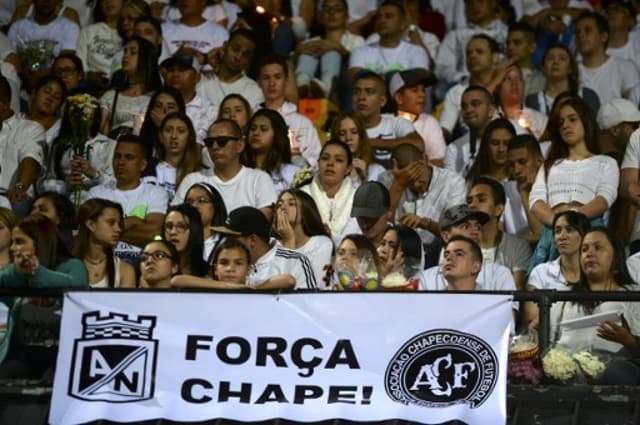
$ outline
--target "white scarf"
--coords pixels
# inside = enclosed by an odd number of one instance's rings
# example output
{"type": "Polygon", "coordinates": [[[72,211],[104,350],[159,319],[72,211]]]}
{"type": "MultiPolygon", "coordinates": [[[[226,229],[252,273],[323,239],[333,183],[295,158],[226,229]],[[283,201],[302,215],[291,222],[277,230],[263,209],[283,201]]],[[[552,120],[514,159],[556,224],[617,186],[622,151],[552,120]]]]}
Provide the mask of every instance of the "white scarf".
{"type": "Polygon", "coordinates": [[[328,226],[332,235],[340,235],[346,226],[350,218],[353,200],[355,190],[349,177],[345,178],[334,198],[330,199],[320,185],[316,176],[309,185],[309,192],[311,196],[315,201],[322,219],[328,226]]]}

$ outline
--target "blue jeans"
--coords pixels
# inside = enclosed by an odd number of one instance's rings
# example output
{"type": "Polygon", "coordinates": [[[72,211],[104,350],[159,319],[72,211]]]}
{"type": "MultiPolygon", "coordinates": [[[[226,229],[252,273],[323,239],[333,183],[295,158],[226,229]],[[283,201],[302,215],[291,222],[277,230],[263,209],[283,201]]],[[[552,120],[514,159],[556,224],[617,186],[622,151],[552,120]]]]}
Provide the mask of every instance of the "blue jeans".
{"type": "Polygon", "coordinates": [[[340,73],[342,65],[342,56],[336,51],[332,50],[326,52],[319,57],[306,54],[299,55],[295,72],[298,86],[307,85],[317,74],[320,67],[320,79],[324,82],[327,87],[331,87],[334,78],[338,77],[340,73]]]}

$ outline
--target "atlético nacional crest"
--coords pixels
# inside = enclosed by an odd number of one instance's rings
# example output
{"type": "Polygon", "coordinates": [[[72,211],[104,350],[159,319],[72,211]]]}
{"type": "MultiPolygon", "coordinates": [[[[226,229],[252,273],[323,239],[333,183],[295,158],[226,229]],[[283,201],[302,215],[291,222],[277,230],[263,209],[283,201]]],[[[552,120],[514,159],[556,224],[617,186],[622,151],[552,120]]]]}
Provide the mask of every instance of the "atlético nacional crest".
{"type": "Polygon", "coordinates": [[[68,394],[72,397],[87,401],[101,401],[115,403],[133,402],[151,399],[154,393],[154,379],[156,367],[156,357],[158,341],[152,338],[156,320],[156,316],[140,316],[135,320],[123,314],[111,313],[105,317],[101,317],[98,311],[84,313],[82,320],[83,329],[81,338],[75,340],[74,345],[68,394]]]}

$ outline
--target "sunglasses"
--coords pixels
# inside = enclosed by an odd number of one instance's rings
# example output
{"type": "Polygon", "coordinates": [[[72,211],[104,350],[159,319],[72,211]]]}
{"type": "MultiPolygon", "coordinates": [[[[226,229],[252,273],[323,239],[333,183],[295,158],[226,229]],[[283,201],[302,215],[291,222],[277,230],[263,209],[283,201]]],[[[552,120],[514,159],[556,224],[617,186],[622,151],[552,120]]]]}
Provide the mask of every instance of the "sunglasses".
{"type": "Polygon", "coordinates": [[[208,137],[203,140],[204,143],[207,148],[211,148],[214,144],[221,148],[225,147],[230,141],[239,140],[239,138],[234,136],[218,136],[216,137],[208,137]]]}
{"type": "Polygon", "coordinates": [[[171,257],[169,253],[162,251],[155,251],[151,253],[143,253],[140,255],[140,259],[141,263],[145,263],[146,262],[150,259],[152,258],[156,261],[171,257]]]}

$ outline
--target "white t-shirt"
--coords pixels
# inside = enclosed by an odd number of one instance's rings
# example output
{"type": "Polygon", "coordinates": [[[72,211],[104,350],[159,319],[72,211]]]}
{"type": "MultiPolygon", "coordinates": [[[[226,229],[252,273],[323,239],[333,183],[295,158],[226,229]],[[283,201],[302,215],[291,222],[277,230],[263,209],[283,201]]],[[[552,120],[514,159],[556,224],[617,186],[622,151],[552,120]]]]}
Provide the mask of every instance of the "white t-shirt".
{"type": "Polygon", "coordinates": [[[310,262],[318,285],[322,286],[325,273],[324,266],[332,264],[332,259],[334,247],[331,238],[320,235],[318,236],[313,236],[302,246],[294,250],[306,256],[310,262]]]}
{"type": "Polygon", "coordinates": [[[628,257],[626,263],[631,277],[636,283],[640,282],[640,252],[638,252],[628,257]]]}
{"type": "MultiPolygon", "coordinates": [[[[207,5],[202,15],[202,17],[209,21],[217,23],[227,18],[226,9],[220,4],[215,4],[213,5],[207,5]]],[[[162,12],[162,19],[165,21],[175,21],[181,19],[182,16],[178,7],[168,5],[162,12]]],[[[162,0],[161,3],[165,3],[162,0]]]]}
{"type": "Polygon", "coordinates": [[[348,21],[350,23],[357,20],[362,18],[368,13],[372,11],[376,10],[377,6],[375,1],[367,0],[347,0],[348,6],[348,10],[349,14],[348,21]]]}
{"type": "Polygon", "coordinates": [[[160,161],[156,166],[156,176],[153,180],[156,185],[166,190],[169,202],[172,200],[175,194],[176,187],[176,183],[177,169],[166,161],[160,161]]]}
{"type": "Polygon", "coordinates": [[[618,48],[608,47],[605,52],[610,56],[615,58],[628,60],[632,62],[640,69],[640,38],[630,36],[627,42],[624,46],[618,48]]]}
{"type": "Polygon", "coordinates": [[[82,60],[85,72],[90,71],[100,72],[110,76],[112,62],[115,55],[121,48],[122,40],[116,29],[113,29],[103,22],[100,22],[81,29],[78,37],[76,55],[82,60]]]}
{"type": "Polygon", "coordinates": [[[170,21],[162,23],[162,29],[163,37],[166,42],[163,46],[163,51],[161,57],[166,58],[172,56],[181,46],[186,45],[201,53],[206,54],[212,49],[220,46],[228,39],[229,35],[228,31],[223,27],[211,21],[205,21],[200,25],[193,27],[184,25],[178,21],[170,21]]]}
{"type": "Polygon", "coordinates": [[[468,132],[447,146],[445,153],[444,167],[457,173],[462,176],[466,176],[469,169],[473,163],[480,147],[480,139],[476,139],[474,152],[471,154],[470,137],[470,132],[468,132]]]}
{"type": "Polygon", "coordinates": [[[529,205],[530,209],[539,199],[545,202],[552,208],[563,203],[577,202],[584,205],[592,200],[597,196],[602,196],[610,207],[617,198],[619,177],[619,170],[615,159],[604,155],[595,155],[585,159],[576,161],[565,159],[555,163],[549,170],[548,177],[545,176],[544,166],[540,167],[530,193],[529,205]]]}
{"type": "Polygon", "coordinates": [[[527,285],[533,286],[537,289],[566,291],[571,289],[561,271],[559,256],[557,259],[536,265],[531,272],[527,285]]]}
{"type": "Polygon", "coordinates": [[[446,94],[443,103],[443,107],[439,121],[442,128],[450,132],[452,132],[459,119],[460,113],[462,95],[469,85],[467,80],[462,82],[458,83],[449,89],[446,94]]]}
{"type": "MultiPolygon", "coordinates": [[[[476,279],[476,290],[503,291],[515,291],[516,287],[511,272],[504,266],[493,263],[488,264],[483,264],[479,274],[476,279]]],[[[448,285],[442,274],[440,264],[423,271],[420,275],[420,279],[419,290],[446,290],[448,285]]]]}
{"type": "Polygon", "coordinates": [[[398,46],[394,48],[382,48],[379,43],[359,46],[351,52],[349,68],[363,68],[381,74],[387,73],[393,71],[401,71],[406,69],[419,68],[429,69],[429,60],[426,51],[420,46],[401,40],[398,46]]]}
{"type": "Polygon", "coordinates": [[[18,177],[17,172],[21,162],[27,158],[33,158],[40,166],[44,166],[44,156],[43,147],[45,144],[45,130],[40,124],[33,121],[18,117],[14,114],[13,116],[2,122],[0,132],[0,193],[6,192],[14,186],[18,177]]]}
{"type": "Polygon", "coordinates": [[[481,28],[470,23],[468,27],[447,32],[439,47],[435,60],[436,64],[435,69],[435,73],[438,78],[451,83],[460,81],[468,75],[466,64],[466,48],[469,41],[472,37],[478,34],[486,34],[497,42],[502,48],[505,44],[507,35],[507,27],[502,21],[495,19],[487,28],[481,28]]]}
{"type": "Polygon", "coordinates": [[[596,92],[600,101],[600,105],[604,105],[612,99],[624,97],[623,95],[631,90],[640,83],[640,76],[636,67],[631,61],[610,57],[607,61],[598,67],[594,68],[589,68],[580,63],[579,70],[580,83],[596,92]]]}
{"type": "Polygon", "coordinates": [[[253,269],[248,277],[247,282],[249,286],[257,285],[276,275],[283,274],[291,274],[296,280],[295,289],[310,289],[317,288],[317,284],[313,268],[308,258],[301,253],[284,248],[275,243],[270,250],[255,262],[253,269]]]}
{"type": "MultiPolygon", "coordinates": [[[[416,131],[412,123],[405,119],[390,114],[381,114],[381,120],[375,127],[367,128],[367,134],[370,139],[380,138],[383,139],[393,139],[407,136],[407,135],[416,131]]],[[[391,151],[386,150],[376,149],[374,153],[376,160],[380,162],[387,162],[390,166],[391,155],[391,151]]]]}
{"type": "MultiPolygon", "coordinates": [[[[97,198],[108,199],[121,205],[123,209],[125,217],[136,217],[144,220],[150,214],[154,213],[165,214],[168,206],[168,200],[166,191],[162,188],[151,184],[140,183],[135,189],[123,191],[117,188],[115,181],[107,184],[96,186],[89,190],[87,199],[97,198]]],[[[141,251],[141,247],[135,246],[120,240],[113,251],[119,258],[128,258],[135,262],[141,251]]]]}
{"type": "Polygon", "coordinates": [[[290,102],[286,102],[276,111],[281,114],[290,130],[294,132],[301,155],[308,164],[314,167],[316,167],[321,148],[320,140],[316,129],[311,120],[305,116],[297,112],[297,106],[290,102]]]}
{"type": "MultiPolygon", "coordinates": [[[[630,137],[620,169],[633,169],[640,170],[640,131],[635,130],[630,137]]],[[[634,226],[630,240],[635,240],[640,238],[640,216],[637,212],[634,226]]]]}
{"type": "Polygon", "coordinates": [[[196,172],[188,174],[183,180],[179,186],[173,199],[171,204],[176,205],[184,202],[185,196],[188,190],[193,184],[205,182],[210,184],[219,191],[225,203],[227,211],[230,212],[239,207],[244,206],[249,206],[260,209],[271,205],[275,203],[277,199],[277,195],[271,179],[269,175],[263,171],[242,166],[239,172],[234,177],[227,181],[223,181],[215,175],[206,175],[201,172],[196,172]]]}
{"type": "Polygon", "coordinates": [[[196,92],[195,96],[190,102],[185,105],[187,114],[191,120],[196,132],[197,139],[200,141],[207,137],[207,132],[209,127],[214,120],[217,114],[218,106],[211,103],[207,100],[198,92],[196,92]]]}
{"type": "MultiPolygon", "coordinates": [[[[264,97],[260,88],[256,82],[246,75],[242,75],[242,77],[231,83],[223,82],[216,77],[210,78],[202,78],[197,88],[211,104],[219,106],[227,95],[234,93],[242,95],[248,102],[253,112],[260,108],[260,104],[264,102],[264,97]]],[[[217,119],[218,108],[213,113],[213,118],[217,119]]]]}
{"type": "MultiPolygon", "coordinates": [[[[117,103],[115,109],[115,116],[113,120],[112,130],[121,127],[135,128],[135,119],[140,115],[144,116],[151,98],[147,95],[135,96],[128,96],[120,92],[118,96],[117,103]]],[[[115,94],[115,90],[108,90],[100,99],[100,104],[104,113],[108,114],[112,113],[115,94]]]]}
{"type": "Polygon", "coordinates": [[[425,113],[421,113],[413,123],[415,129],[424,141],[425,149],[425,153],[429,159],[443,159],[446,151],[446,145],[441,127],[437,120],[433,117],[425,113]]]}
{"type": "Polygon", "coordinates": [[[502,220],[505,232],[511,234],[516,234],[525,236],[529,234],[530,229],[520,194],[517,187],[517,182],[512,180],[504,182],[504,185],[506,200],[505,210],[502,216],[502,220]]]}
{"type": "Polygon", "coordinates": [[[19,20],[12,24],[9,30],[8,35],[13,47],[17,52],[27,47],[36,47],[42,49],[49,60],[46,67],[50,67],[53,59],[59,55],[60,51],[65,50],[76,51],[79,28],[77,24],[63,16],[59,16],[47,25],[38,25],[31,16],[19,20]]]}

